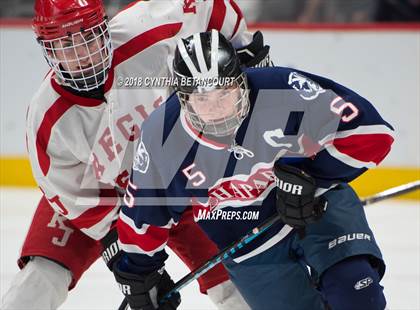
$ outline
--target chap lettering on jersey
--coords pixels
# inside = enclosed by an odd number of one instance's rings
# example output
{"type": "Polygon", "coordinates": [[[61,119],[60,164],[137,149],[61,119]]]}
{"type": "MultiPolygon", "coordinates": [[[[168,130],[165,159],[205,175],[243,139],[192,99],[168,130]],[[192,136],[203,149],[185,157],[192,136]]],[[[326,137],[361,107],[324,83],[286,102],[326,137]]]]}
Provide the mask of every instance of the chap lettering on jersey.
{"type": "Polygon", "coordinates": [[[199,202],[198,199],[193,198],[193,211],[196,219],[206,219],[212,211],[223,209],[225,207],[244,207],[265,199],[268,194],[275,186],[275,176],[271,167],[263,167],[254,171],[254,172],[244,178],[244,175],[237,176],[237,178],[230,178],[220,181],[208,191],[208,201],[204,204],[199,202]],[[204,216],[199,217],[200,214],[204,216]]]}
{"type": "Polygon", "coordinates": [[[231,178],[227,180],[219,182],[214,187],[210,188],[208,193],[209,197],[208,203],[211,210],[213,210],[218,207],[235,205],[234,206],[242,205],[242,206],[251,204],[256,201],[264,199],[270,190],[274,187],[275,177],[271,167],[265,168],[265,167],[257,170],[252,174],[247,176],[246,180],[231,178]]]}

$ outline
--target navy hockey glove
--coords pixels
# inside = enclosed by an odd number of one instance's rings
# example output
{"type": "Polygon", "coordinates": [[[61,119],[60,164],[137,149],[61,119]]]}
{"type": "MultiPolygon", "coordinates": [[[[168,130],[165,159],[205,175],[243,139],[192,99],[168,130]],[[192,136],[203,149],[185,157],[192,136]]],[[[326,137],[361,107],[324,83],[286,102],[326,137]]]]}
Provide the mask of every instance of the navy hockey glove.
{"type": "Polygon", "coordinates": [[[236,50],[241,64],[247,67],[264,67],[273,66],[273,65],[270,59],[269,52],[270,48],[268,45],[264,45],[263,37],[262,32],[258,31],[253,34],[253,41],[248,45],[244,47],[240,48],[236,50]]]}
{"type": "Polygon", "coordinates": [[[315,192],[317,188],[314,179],[303,171],[292,166],[276,163],[274,167],[274,172],[276,179],[276,208],[283,222],[295,228],[303,228],[308,224],[317,221],[322,215],[326,208],[326,201],[321,197],[315,197],[315,192]]]}
{"type": "Polygon", "coordinates": [[[114,266],[114,275],[122,293],[125,295],[131,310],[153,310],[157,309],[162,310],[176,310],[181,301],[180,295],[179,293],[175,294],[168,300],[161,304],[159,302],[175,285],[174,283],[166,271],[162,268],[149,274],[143,275],[134,274],[121,271],[118,267],[118,262],[114,266]]]}
{"type": "Polygon", "coordinates": [[[112,271],[113,271],[113,265],[120,257],[122,253],[118,245],[118,237],[117,230],[118,229],[114,228],[110,230],[110,231],[101,241],[102,247],[103,245],[102,257],[108,268],[112,271]]]}

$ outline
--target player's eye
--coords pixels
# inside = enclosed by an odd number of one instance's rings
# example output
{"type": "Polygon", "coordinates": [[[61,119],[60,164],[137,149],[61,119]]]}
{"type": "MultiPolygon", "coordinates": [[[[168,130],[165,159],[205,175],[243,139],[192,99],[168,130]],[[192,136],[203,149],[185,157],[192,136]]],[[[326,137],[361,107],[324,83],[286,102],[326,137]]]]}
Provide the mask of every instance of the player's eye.
{"type": "Polygon", "coordinates": [[[207,96],[196,96],[196,100],[197,102],[201,102],[201,103],[206,101],[208,100],[207,96]]]}
{"type": "Polygon", "coordinates": [[[73,44],[72,41],[66,41],[68,40],[62,42],[62,44],[63,48],[67,48],[72,47],[73,44]]]}
{"type": "Polygon", "coordinates": [[[89,43],[95,40],[95,37],[92,33],[90,34],[85,37],[85,41],[88,43],[89,43]]]}
{"type": "Polygon", "coordinates": [[[229,97],[233,91],[232,89],[225,89],[221,91],[219,97],[220,100],[223,100],[229,97]]]}

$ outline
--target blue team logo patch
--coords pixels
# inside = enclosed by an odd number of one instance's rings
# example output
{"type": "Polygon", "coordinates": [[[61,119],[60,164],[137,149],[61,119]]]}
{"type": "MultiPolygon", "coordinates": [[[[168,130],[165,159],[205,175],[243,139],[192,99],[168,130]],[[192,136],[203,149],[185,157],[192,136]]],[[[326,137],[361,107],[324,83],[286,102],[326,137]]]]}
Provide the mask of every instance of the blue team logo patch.
{"type": "Polygon", "coordinates": [[[144,144],[142,140],[138,147],[136,154],[134,158],[133,167],[133,169],[142,173],[146,173],[147,170],[149,166],[150,158],[149,154],[146,149],[144,144]]]}
{"type": "Polygon", "coordinates": [[[320,85],[308,78],[303,75],[296,72],[292,72],[289,76],[288,83],[291,86],[297,91],[299,92],[301,98],[305,100],[312,100],[316,99],[319,95],[320,94],[325,92],[325,91],[320,85]]]}

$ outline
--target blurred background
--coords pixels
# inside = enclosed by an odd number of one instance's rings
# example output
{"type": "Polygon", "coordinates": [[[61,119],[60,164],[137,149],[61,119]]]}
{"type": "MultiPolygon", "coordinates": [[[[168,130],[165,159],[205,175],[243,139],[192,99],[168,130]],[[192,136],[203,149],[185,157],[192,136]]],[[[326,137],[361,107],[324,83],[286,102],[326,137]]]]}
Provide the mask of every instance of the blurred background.
{"type": "MultiPolygon", "coordinates": [[[[310,22],[331,23],[337,23],[384,22],[416,22],[420,21],[420,0],[237,0],[238,5],[242,8],[244,14],[249,22],[291,22],[306,23],[310,22]]],[[[1,0],[0,17],[6,18],[28,17],[32,17],[33,11],[33,0],[1,0]]],[[[130,0],[105,0],[109,16],[113,16],[118,10],[131,2],[130,0]]]]}

